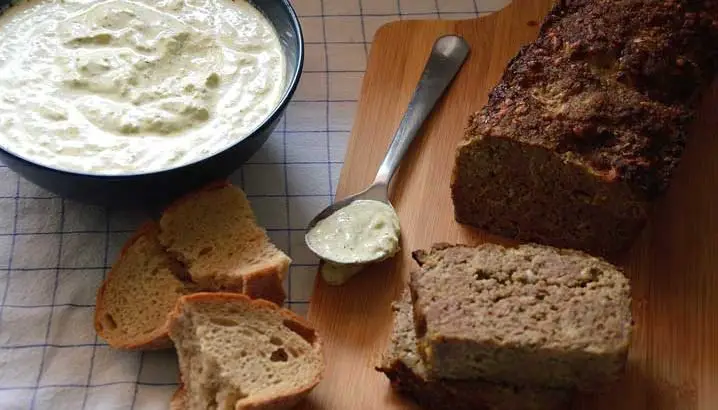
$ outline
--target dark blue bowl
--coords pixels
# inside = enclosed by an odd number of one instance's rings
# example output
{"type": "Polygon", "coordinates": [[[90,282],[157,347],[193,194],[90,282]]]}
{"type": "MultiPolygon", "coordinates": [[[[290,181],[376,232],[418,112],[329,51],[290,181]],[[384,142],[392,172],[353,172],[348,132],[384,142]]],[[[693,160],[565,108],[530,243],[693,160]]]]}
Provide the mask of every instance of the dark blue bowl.
{"type": "MultiPolygon", "coordinates": [[[[26,160],[0,148],[0,159],[10,168],[28,180],[45,189],[66,198],[85,203],[126,207],[153,207],[160,206],[188,192],[215,180],[226,178],[244,164],[266,141],[277,125],[296,89],[300,79],[304,57],[303,36],[299,20],[289,0],[252,0],[252,4],[263,12],[276,29],[285,54],[287,78],[283,95],[275,110],[253,133],[221,152],[192,163],[156,172],[114,176],[94,175],[64,171],[26,160]]],[[[0,0],[0,13],[9,6],[12,0],[0,0]]]]}

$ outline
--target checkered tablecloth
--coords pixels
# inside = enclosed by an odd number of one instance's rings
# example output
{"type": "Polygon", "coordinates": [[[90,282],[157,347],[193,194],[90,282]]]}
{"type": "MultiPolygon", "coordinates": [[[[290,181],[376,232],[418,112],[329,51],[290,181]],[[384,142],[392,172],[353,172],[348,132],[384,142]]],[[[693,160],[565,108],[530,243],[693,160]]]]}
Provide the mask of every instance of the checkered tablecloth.
{"type": "MultiPolygon", "coordinates": [[[[95,334],[92,323],[95,293],[123,243],[143,219],[144,215],[82,205],[56,197],[21,178],[0,164],[0,410],[167,409],[169,399],[178,384],[175,352],[124,352],[111,349],[95,334]]],[[[311,216],[331,202],[340,172],[373,33],[383,24],[398,19],[467,18],[501,9],[508,0],[292,0],[301,17],[306,43],[306,58],[301,83],[278,128],[261,150],[233,178],[248,194],[259,220],[276,244],[294,259],[287,284],[290,308],[305,314],[313,283],[317,261],[303,245],[302,231],[311,216]]]]}

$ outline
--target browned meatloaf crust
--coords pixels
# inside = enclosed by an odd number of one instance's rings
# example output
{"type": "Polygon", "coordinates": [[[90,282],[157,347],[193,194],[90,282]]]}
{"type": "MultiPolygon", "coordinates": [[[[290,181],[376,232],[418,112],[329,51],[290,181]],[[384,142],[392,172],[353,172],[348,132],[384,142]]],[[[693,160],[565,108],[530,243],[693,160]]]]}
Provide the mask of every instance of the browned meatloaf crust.
{"type": "Polygon", "coordinates": [[[451,186],[456,220],[504,237],[568,248],[580,249],[604,256],[613,256],[627,249],[645,224],[650,202],[664,192],[683,152],[686,127],[694,115],[695,103],[714,77],[718,67],[718,1],[660,0],[564,0],[558,2],[543,23],[537,40],[520,51],[509,64],[499,84],[491,91],[487,105],[470,118],[465,137],[458,149],[451,186]]]}
{"type": "Polygon", "coordinates": [[[414,257],[421,267],[411,273],[409,285],[411,291],[419,353],[431,379],[480,379],[517,385],[559,388],[576,388],[587,391],[597,390],[619,378],[624,371],[632,330],[631,303],[629,281],[618,269],[603,260],[578,251],[558,249],[529,243],[515,248],[489,244],[473,247],[438,244],[427,251],[415,251],[414,257]]]}
{"type": "Polygon", "coordinates": [[[506,385],[477,381],[451,381],[429,380],[422,362],[418,354],[412,314],[411,299],[407,290],[401,299],[393,305],[394,315],[394,324],[391,342],[382,359],[382,363],[376,368],[386,375],[395,390],[411,398],[427,410],[556,410],[568,408],[571,397],[570,392],[554,389],[550,390],[514,387],[506,385]]]}

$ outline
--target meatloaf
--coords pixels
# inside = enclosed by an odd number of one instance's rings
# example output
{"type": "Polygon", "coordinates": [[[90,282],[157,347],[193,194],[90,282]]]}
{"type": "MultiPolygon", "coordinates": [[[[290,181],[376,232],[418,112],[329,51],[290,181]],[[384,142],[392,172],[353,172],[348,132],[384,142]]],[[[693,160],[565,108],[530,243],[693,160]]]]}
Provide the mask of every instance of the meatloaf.
{"type": "Polygon", "coordinates": [[[603,260],[575,250],[566,250],[533,244],[511,247],[489,244],[473,247],[438,244],[426,251],[416,251],[412,254],[421,267],[410,274],[409,286],[411,291],[418,348],[431,379],[480,379],[522,386],[535,386],[555,388],[575,388],[585,391],[594,391],[619,378],[625,366],[632,329],[632,322],[629,280],[615,267],[603,260]]]}
{"type": "Polygon", "coordinates": [[[554,389],[546,389],[524,388],[480,381],[459,381],[429,380],[421,359],[418,355],[410,295],[407,290],[401,299],[393,305],[394,321],[391,343],[385,353],[377,370],[385,374],[395,390],[411,398],[427,410],[556,410],[568,408],[571,398],[571,392],[554,389]]]}
{"type": "Polygon", "coordinates": [[[477,227],[491,233],[521,241],[583,250],[602,256],[617,256],[631,246],[645,224],[652,202],[666,190],[684,149],[686,128],[695,114],[695,105],[718,71],[718,1],[673,0],[559,0],[541,25],[537,40],[524,48],[513,58],[482,109],[471,116],[456,155],[451,186],[456,221],[477,227]]]}

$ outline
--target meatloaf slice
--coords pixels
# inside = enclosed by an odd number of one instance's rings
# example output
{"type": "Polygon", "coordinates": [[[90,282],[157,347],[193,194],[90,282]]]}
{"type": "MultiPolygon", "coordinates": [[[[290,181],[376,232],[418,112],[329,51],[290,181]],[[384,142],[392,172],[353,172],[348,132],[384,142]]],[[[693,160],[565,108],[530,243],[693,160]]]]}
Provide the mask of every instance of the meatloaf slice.
{"type": "Polygon", "coordinates": [[[414,328],[410,295],[407,289],[401,299],[393,304],[394,318],[394,326],[390,345],[386,351],[377,370],[385,374],[395,390],[411,398],[427,410],[555,410],[564,409],[569,406],[571,398],[570,392],[556,389],[546,389],[524,388],[480,381],[463,381],[429,380],[425,368],[417,351],[417,342],[414,328]]]}
{"type": "Polygon", "coordinates": [[[617,268],[602,260],[577,251],[557,249],[530,243],[512,249],[489,243],[474,247],[439,244],[426,251],[415,251],[413,255],[421,267],[411,273],[410,282],[419,352],[431,378],[460,379],[481,379],[518,385],[595,390],[619,377],[625,365],[632,329],[629,281],[617,268]]]}
{"type": "Polygon", "coordinates": [[[560,0],[542,24],[537,40],[522,49],[509,64],[483,109],[470,117],[463,142],[458,146],[451,186],[456,221],[513,239],[587,251],[599,255],[612,257],[627,250],[643,228],[653,200],[665,191],[684,150],[686,129],[693,118],[696,102],[718,72],[718,1],[671,0],[560,0]]]}

